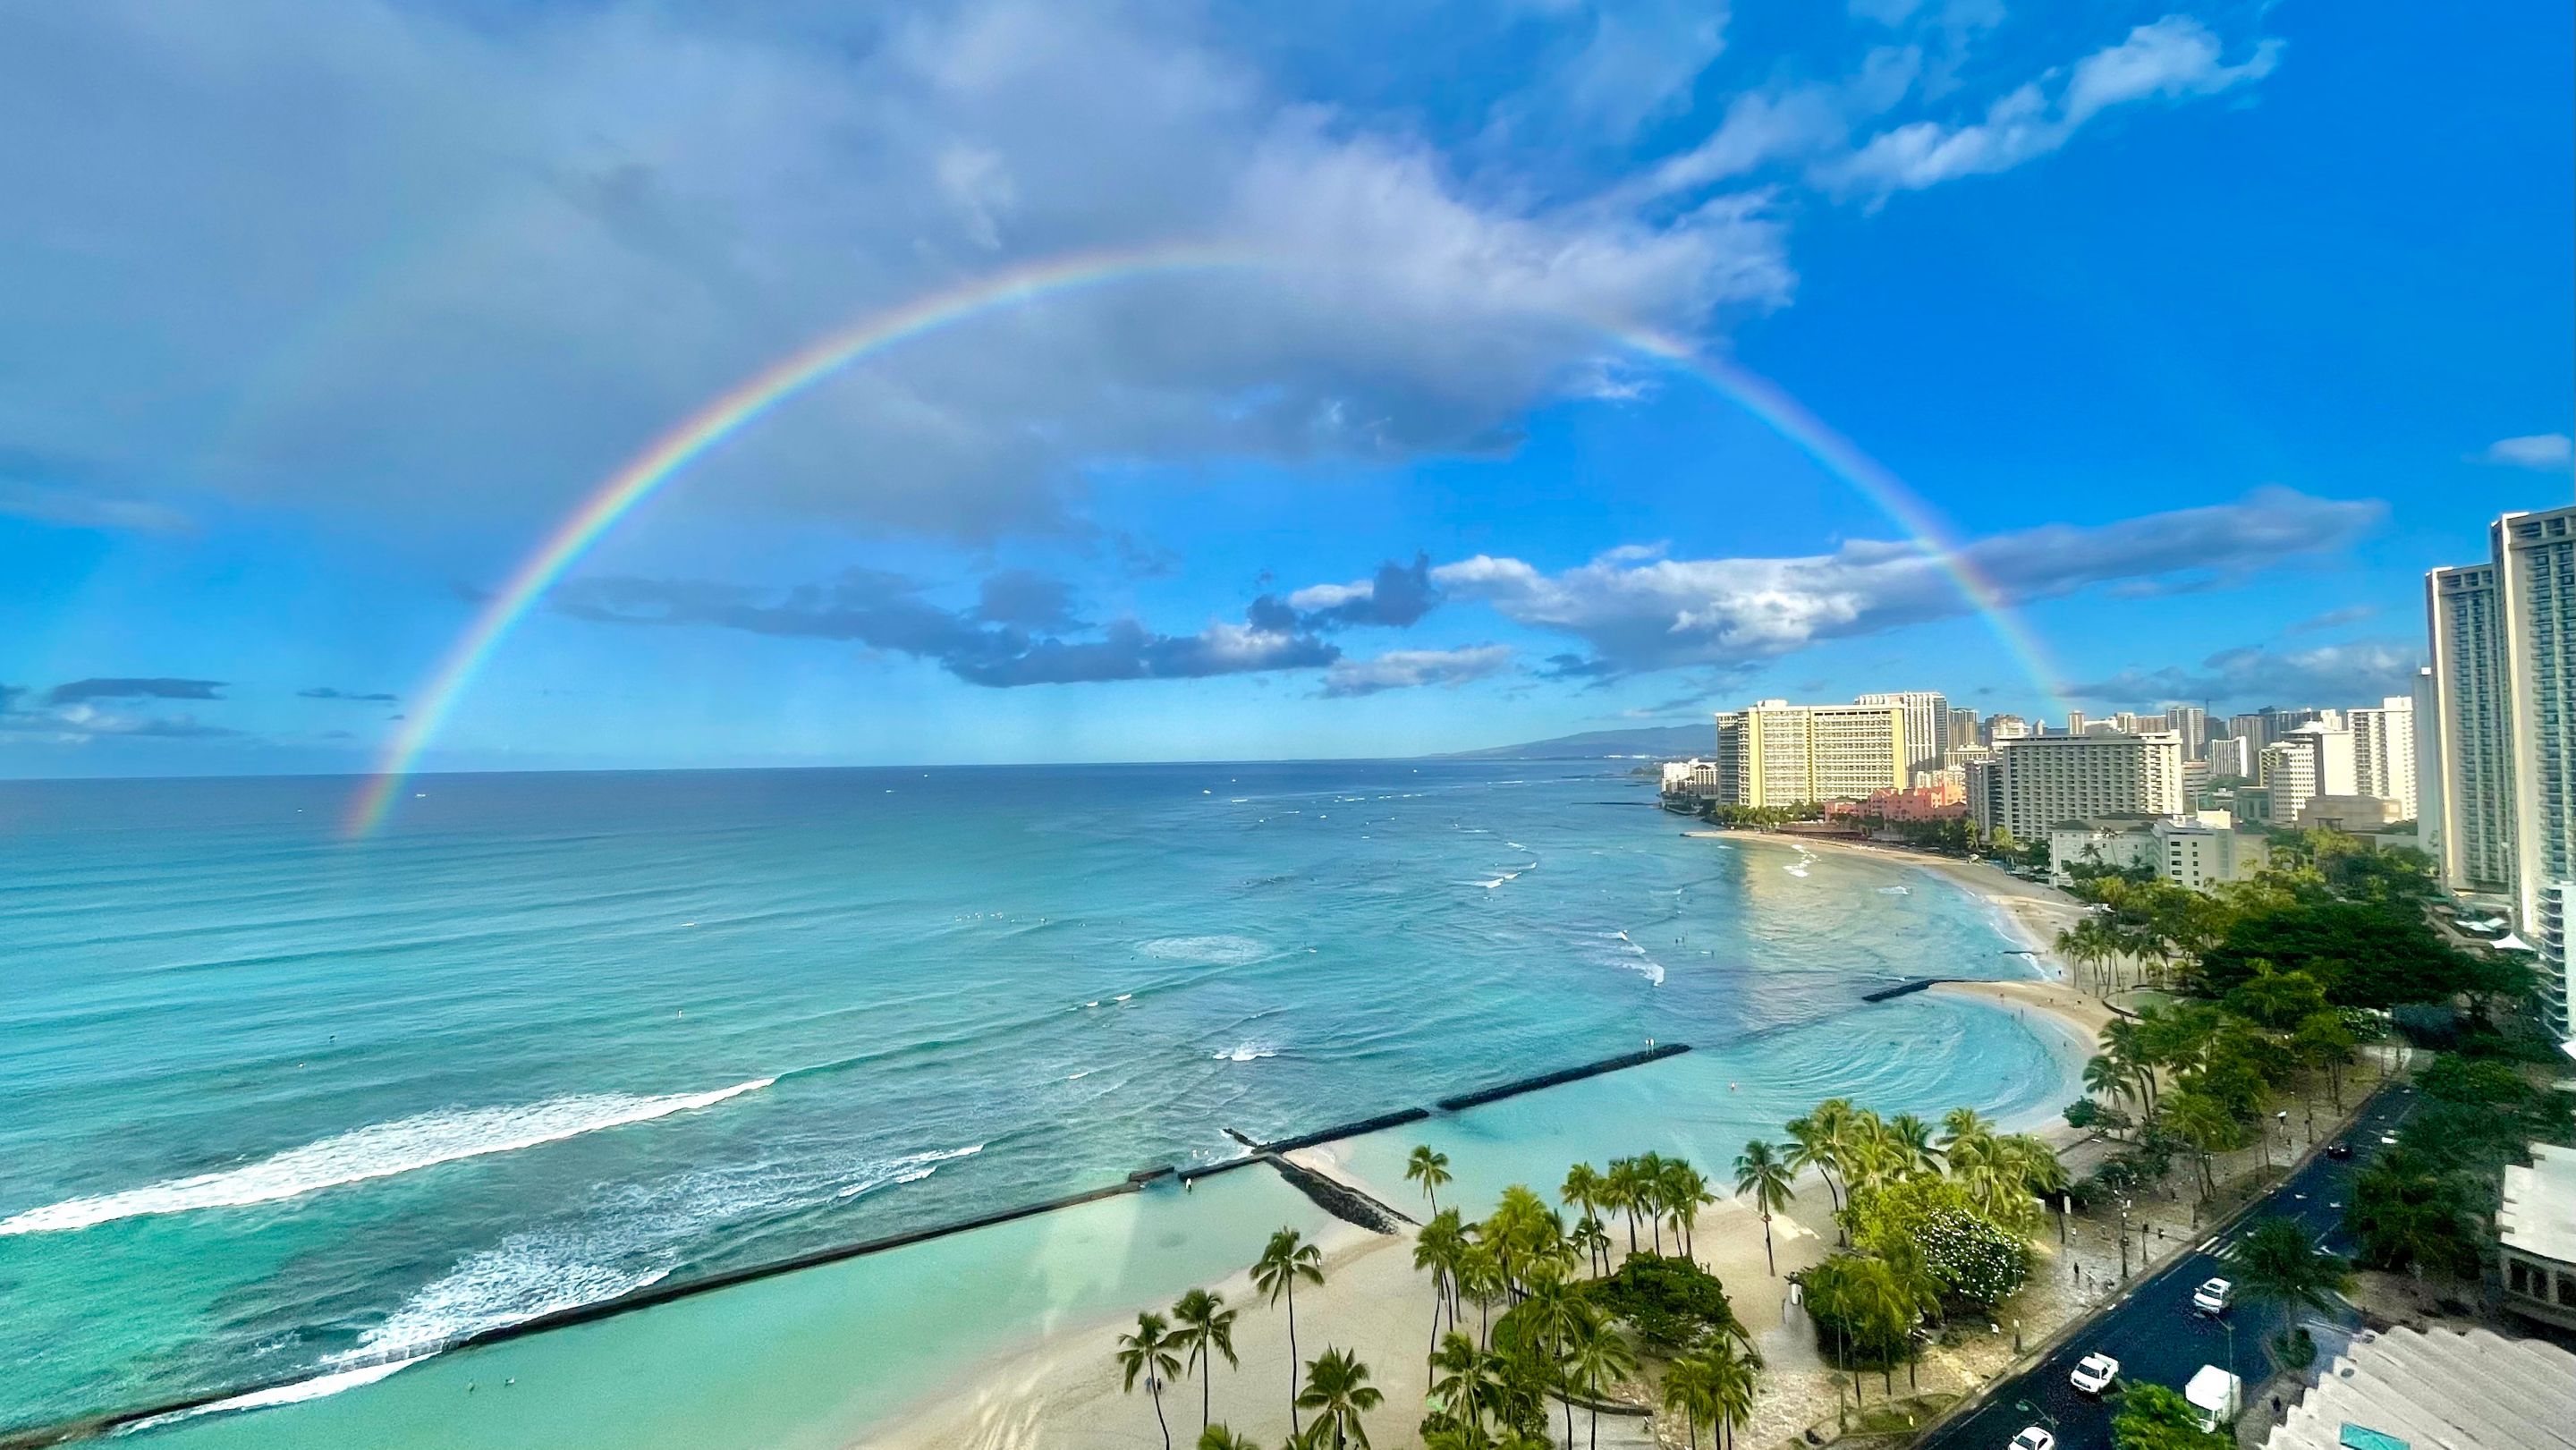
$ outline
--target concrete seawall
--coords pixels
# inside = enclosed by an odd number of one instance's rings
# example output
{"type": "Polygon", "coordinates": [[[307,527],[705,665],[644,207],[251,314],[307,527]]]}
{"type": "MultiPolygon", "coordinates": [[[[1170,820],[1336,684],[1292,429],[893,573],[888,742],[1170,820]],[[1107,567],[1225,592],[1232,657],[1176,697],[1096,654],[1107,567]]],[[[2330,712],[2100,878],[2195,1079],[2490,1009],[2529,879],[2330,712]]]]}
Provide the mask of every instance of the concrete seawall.
{"type": "Polygon", "coordinates": [[[1445,1112],[1455,1112],[1544,1088],[1663,1059],[1689,1051],[1687,1043],[1666,1043],[1623,1055],[1535,1076],[1439,1100],[1437,1106],[1445,1112]]]}

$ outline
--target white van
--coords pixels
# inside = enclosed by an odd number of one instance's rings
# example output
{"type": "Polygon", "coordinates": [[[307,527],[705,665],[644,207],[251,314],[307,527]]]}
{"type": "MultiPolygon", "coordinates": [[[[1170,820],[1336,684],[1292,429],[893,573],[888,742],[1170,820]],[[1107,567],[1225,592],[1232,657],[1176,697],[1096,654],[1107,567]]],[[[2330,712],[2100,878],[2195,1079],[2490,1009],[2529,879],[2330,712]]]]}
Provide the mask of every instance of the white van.
{"type": "Polygon", "coordinates": [[[2183,1393],[2204,1428],[2214,1432],[2223,1432],[2231,1429],[2241,1409],[2241,1382],[2238,1376],[2218,1366],[2204,1365],[2192,1376],[2183,1393]]]}

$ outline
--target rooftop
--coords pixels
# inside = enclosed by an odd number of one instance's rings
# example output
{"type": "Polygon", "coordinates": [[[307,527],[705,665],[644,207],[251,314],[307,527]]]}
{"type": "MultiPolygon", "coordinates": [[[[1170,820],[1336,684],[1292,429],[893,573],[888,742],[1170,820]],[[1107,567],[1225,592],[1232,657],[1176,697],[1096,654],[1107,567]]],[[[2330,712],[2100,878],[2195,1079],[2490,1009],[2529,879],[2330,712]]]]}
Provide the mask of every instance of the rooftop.
{"type": "Polygon", "coordinates": [[[2390,1439],[2419,1450],[2566,1450],[2576,1447],[2576,1356],[2543,1341],[2505,1338],[2485,1329],[2420,1331],[2401,1328],[2358,1338],[2320,1374],[2317,1383],[2265,1440],[2265,1450],[2337,1450],[2341,1447],[2385,1447],[2390,1439]]]}
{"type": "Polygon", "coordinates": [[[2564,1263],[2576,1263],[2576,1149],[2546,1145],[2532,1145],[2533,1167],[2509,1166],[2504,1170],[2502,1204],[2497,1220],[2502,1243],[2526,1253],[2564,1263]]]}

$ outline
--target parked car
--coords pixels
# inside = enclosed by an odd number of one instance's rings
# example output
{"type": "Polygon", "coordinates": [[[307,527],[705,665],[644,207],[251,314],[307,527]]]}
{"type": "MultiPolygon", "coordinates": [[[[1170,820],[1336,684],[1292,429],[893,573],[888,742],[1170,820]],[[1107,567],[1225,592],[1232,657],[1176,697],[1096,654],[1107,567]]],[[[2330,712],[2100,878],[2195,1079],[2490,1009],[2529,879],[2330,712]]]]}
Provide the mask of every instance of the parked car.
{"type": "Polygon", "coordinates": [[[2349,1160],[2352,1156],[2352,1147],[2348,1141],[2338,1140],[2328,1145],[2324,1152],[2328,1158],[2338,1160],[2349,1160]]]}
{"type": "Polygon", "coordinates": [[[2232,1282],[2224,1278],[2212,1278],[2195,1289],[2192,1296],[2193,1307],[2203,1314],[2218,1315],[2226,1313],[2232,1304],[2233,1288],[2232,1282]]]}
{"type": "Polygon", "coordinates": [[[2055,1450],[2056,1442],[2054,1435],[2043,1427],[2033,1425],[2024,1428],[2013,1437],[2008,1450],[2055,1450]]]}
{"type": "Polygon", "coordinates": [[[2075,1389],[2086,1395],[2100,1396],[2115,1381],[2120,1367],[2118,1360],[2104,1353],[2096,1352],[2084,1357],[2071,1373],[2070,1381],[2075,1389]]]}

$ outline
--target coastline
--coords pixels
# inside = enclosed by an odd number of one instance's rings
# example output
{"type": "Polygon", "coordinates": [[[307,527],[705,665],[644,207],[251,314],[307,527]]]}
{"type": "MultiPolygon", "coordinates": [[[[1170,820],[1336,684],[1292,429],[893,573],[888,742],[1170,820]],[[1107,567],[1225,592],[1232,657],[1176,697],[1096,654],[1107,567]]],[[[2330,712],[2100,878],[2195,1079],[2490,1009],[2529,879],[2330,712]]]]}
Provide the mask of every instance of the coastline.
{"type": "Polygon", "coordinates": [[[1879,844],[1752,831],[1698,829],[1681,833],[1688,838],[1757,843],[1776,848],[1801,848],[1817,854],[1849,854],[1915,867],[1940,877],[1986,903],[2006,929],[2006,934],[2020,941],[2045,973],[2064,979],[2066,966],[2052,949],[2056,934],[2087,915],[2087,907],[2054,887],[2021,879],[1991,864],[1879,844]]]}
{"type": "MultiPolygon", "coordinates": [[[[1143,1393],[1124,1393],[1108,1346],[1132,1318],[1106,1318],[1053,1328],[961,1370],[905,1411],[848,1445],[923,1450],[954,1446],[1006,1450],[1039,1445],[1085,1450],[1160,1443],[1152,1406],[1143,1393]]],[[[1326,1283],[1300,1291],[1298,1352],[1309,1359],[1325,1343],[1352,1351],[1375,1368],[1387,1404],[1366,1419],[1375,1444],[1410,1445],[1420,1409],[1416,1382],[1429,1337],[1427,1286],[1412,1264],[1410,1237],[1339,1227],[1324,1236],[1326,1283]]],[[[1766,1360],[1801,1375],[1797,1392],[1767,1394],[1750,1435],[1782,1437],[1810,1422],[1826,1384],[1801,1317],[1789,1312],[1785,1275],[1821,1261],[1835,1240],[1830,1197],[1811,1171],[1798,1179],[1798,1198],[1771,1224],[1779,1274],[1770,1272],[1759,1214],[1732,1195],[1720,1198],[1701,1218],[1694,1235],[1696,1257],[1723,1280],[1737,1315],[1754,1330],[1766,1360]]],[[[1922,868],[1987,905],[2005,939],[2023,942],[2036,974],[2032,979],[1939,983],[1929,991],[2016,1017],[2066,1065],[2084,1061],[2109,1010],[2066,985],[2066,967],[2049,947],[2057,930],[2084,914],[2080,902],[1989,866],[1850,843],[1762,837],[1782,846],[1805,844],[1815,852],[1855,852],[1922,868]]],[[[1209,1286],[1241,1312],[1234,1332],[1240,1366],[1219,1371],[1215,1418],[1267,1442],[1290,1430],[1282,1401],[1291,1366],[1285,1320],[1262,1303],[1243,1271],[1209,1286]]],[[[1422,1205],[1409,1187],[1367,1180],[1355,1164],[1349,1139],[1300,1147],[1290,1156],[1302,1166],[1416,1213],[1422,1205]]],[[[2004,1118],[2006,1130],[2035,1132],[2060,1151],[2081,1137],[2042,1103],[2004,1118]]],[[[1186,1375],[1165,1398],[1176,1444],[1193,1438],[1196,1379],[1186,1375]]],[[[1617,1444],[1646,1443],[1633,1428],[1620,1428],[1617,1444]]],[[[1748,836],[1753,833],[1693,832],[1685,835],[1748,836]]]]}

